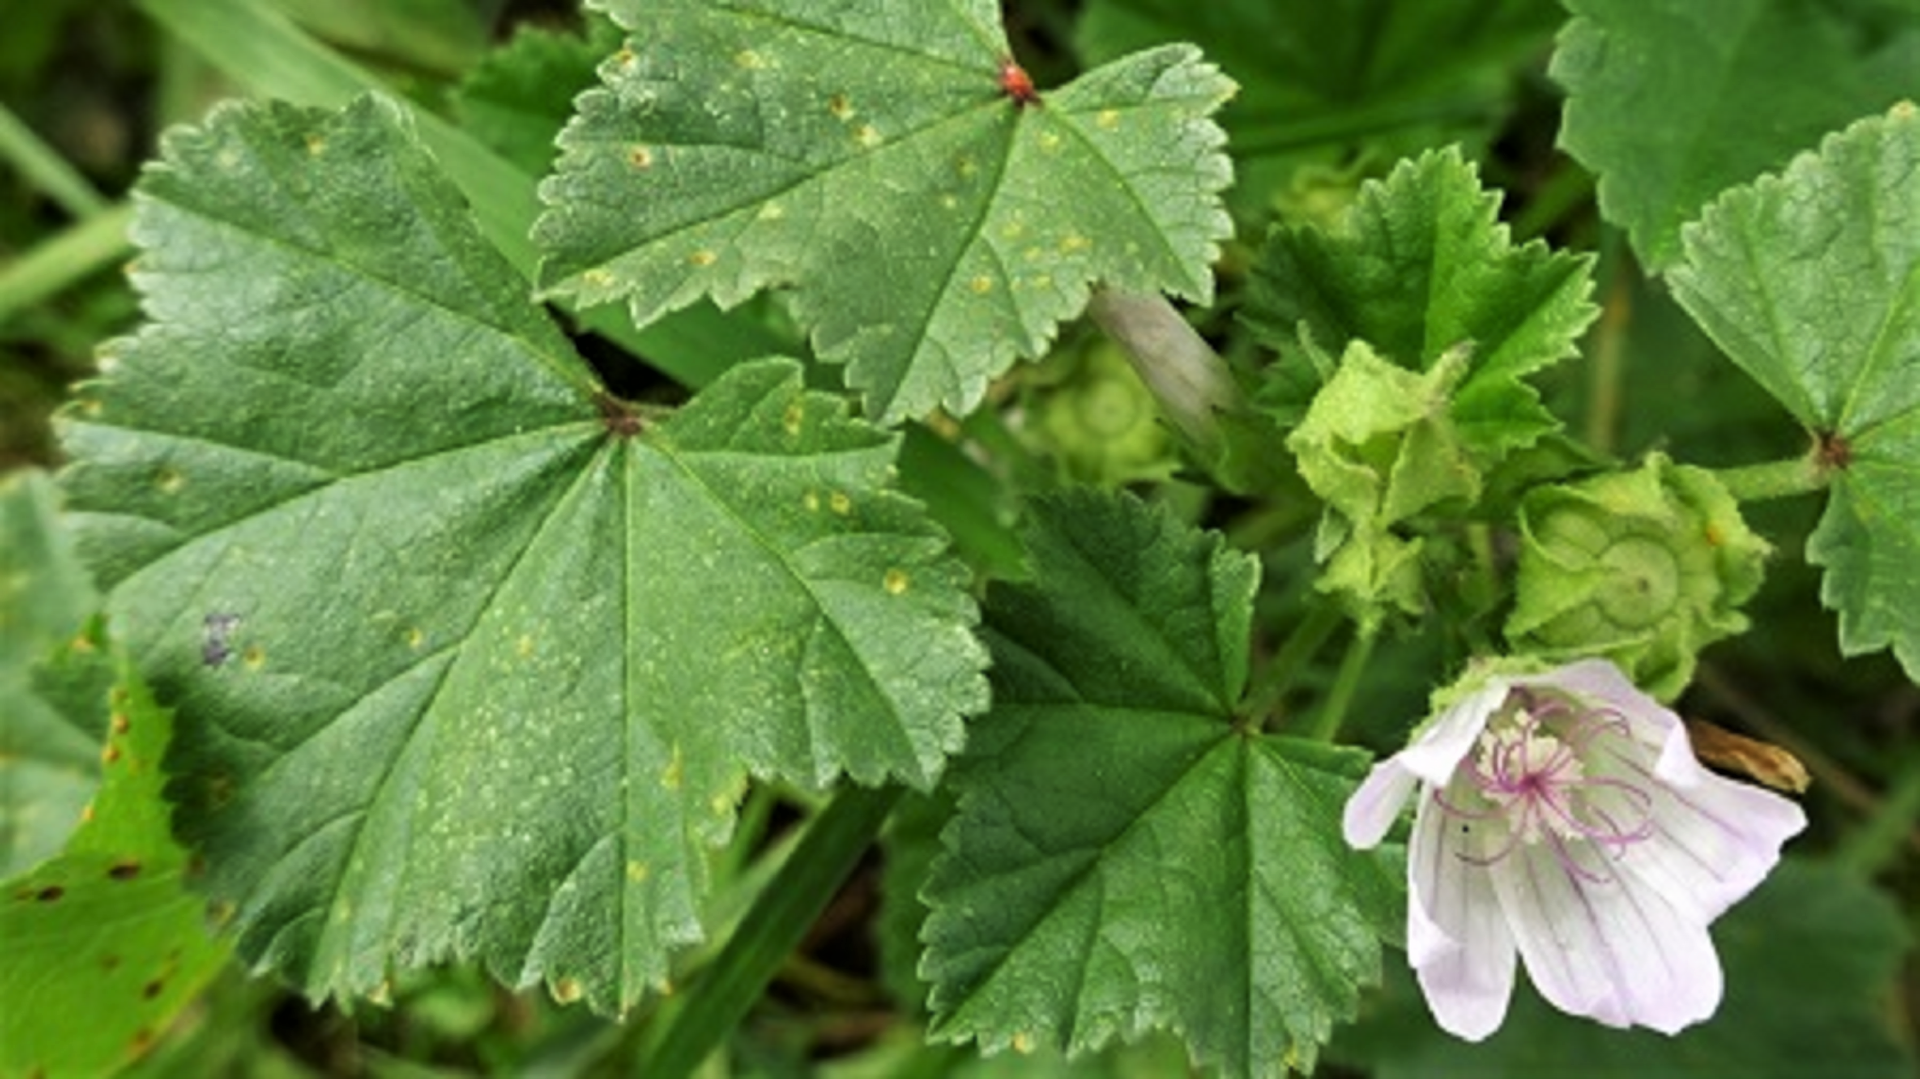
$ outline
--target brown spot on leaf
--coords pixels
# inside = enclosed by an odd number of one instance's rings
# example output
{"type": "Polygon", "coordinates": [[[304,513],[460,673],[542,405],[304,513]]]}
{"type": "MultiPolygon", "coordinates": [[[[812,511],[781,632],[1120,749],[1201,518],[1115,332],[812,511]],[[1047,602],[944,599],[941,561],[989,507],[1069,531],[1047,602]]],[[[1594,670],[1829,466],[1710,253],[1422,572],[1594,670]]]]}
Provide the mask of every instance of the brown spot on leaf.
{"type": "Polygon", "coordinates": [[[64,888],[57,885],[50,885],[40,889],[33,895],[38,902],[55,902],[64,896],[64,888]]]}
{"type": "Polygon", "coordinates": [[[124,713],[115,713],[111,719],[111,725],[113,733],[118,734],[126,734],[130,729],[130,720],[124,713]]]}
{"type": "Polygon", "coordinates": [[[155,978],[145,984],[142,988],[142,998],[149,1000],[157,998],[165,989],[165,980],[161,978],[155,978]]]}
{"type": "Polygon", "coordinates": [[[128,881],[138,877],[143,867],[136,861],[124,861],[113,865],[108,870],[108,876],[112,879],[118,881],[128,881]]]}
{"type": "Polygon", "coordinates": [[[115,744],[109,743],[102,749],[101,758],[104,763],[110,765],[115,763],[121,759],[122,753],[121,749],[115,744]]]}

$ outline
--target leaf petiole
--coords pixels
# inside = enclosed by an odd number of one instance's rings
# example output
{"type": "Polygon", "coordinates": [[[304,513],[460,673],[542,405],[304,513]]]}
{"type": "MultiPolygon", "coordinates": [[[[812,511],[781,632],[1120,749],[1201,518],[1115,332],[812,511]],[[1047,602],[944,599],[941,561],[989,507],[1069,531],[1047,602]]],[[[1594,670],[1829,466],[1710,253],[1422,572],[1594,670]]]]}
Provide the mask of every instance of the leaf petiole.
{"type": "Polygon", "coordinates": [[[1341,610],[1333,604],[1314,605],[1276,653],[1246,697],[1241,714],[1256,721],[1270,714],[1293,685],[1298,676],[1344,620],[1341,610]]]}
{"type": "Polygon", "coordinates": [[[1713,474],[1733,497],[1740,502],[1764,501],[1816,492],[1824,489],[1831,483],[1832,469],[1824,466],[1812,455],[1804,455],[1792,459],[1770,463],[1713,470],[1713,474]]]}
{"type": "Polygon", "coordinates": [[[1296,736],[1311,741],[1331,741],[1337,734],[1358,688],[1359,681],[1367,669],[1377,637],[1377,629],[1363,625],[1349,645],[1322,707],[1296,732],[1296,736]]]}

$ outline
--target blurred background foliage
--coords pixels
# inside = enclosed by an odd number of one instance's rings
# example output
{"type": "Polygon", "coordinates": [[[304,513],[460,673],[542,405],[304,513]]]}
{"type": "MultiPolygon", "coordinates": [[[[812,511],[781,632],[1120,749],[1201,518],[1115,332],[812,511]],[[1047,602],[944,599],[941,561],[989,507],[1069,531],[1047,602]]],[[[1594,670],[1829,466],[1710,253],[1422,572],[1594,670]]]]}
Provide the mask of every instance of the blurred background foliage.
{"type": "MultiPolygon", "coordinates": [[[[1461,142],[1507,199],[1502,212],[1517,234],[1598,252],[1602,315],[1579,362],[1549,376],[1548,400],[1593,445],[1628,458],[1654,448],[1702,465],[1752,464],[1797,453],[1804,437],[1636,267],[1620,233],[1599,220],[1593,177],[1555,147],[1561,97],[1545,72],[1565,12],[1545,0],[1366,0],[1196,3],[1191,0],[1011,0],[1005,5],[1015,51],[1043,87],[1143,43],[1197,40],[1244,88],[1225,114],[1240,181],[1231,198],[1242,236],[1221,261],[1221,303],[1195,317],[1224,356],[1248,368],[1262,359],[1234,319],[1252,250],[1272,222],[1333,220],[1359,185],[1419,148],[1461,142]]],[[[1884,655],[1843,661],[1813,573],[1797,555],[1819,507],[1806,499],[1754,506],[1750,518],[1780,552],[1751,614],[1761,630],[1710,649],[1681,710],[1788,748],[1809,765],[1811,833],[1795,845],[1795,863],[1716,930],[1729,966],[1729,1005],[1714,1023],[1674,1041],[1571,1023],[1522,998],[1506,1030],[1482,1047],[1459,1046],[1433,1029],[1406,977],[1395,970],[1358,1024],[1337,1036],[1325,1076],[1912,1075],[1920,977],[1910,944],[1920,926],[1920,693],[1884,655]]],[[[0,11],[0,475],[60,464],[51,418],[73,383],[89,376],[95,345],[133,327],[139,304],[123,277],[127,193],[166,126],[196,119],[218,99],[259,89],[179,25],[180,3],[6,0],[0,11]]],[[[627,1075],[660,1026],[643,1013],[620,1025],[499,987],[477,970],[458,968],[404,977],[383,1002],[315,1007],[229,964],[171,1026],[140,1044],[130,1074],[160,1076],[627,1075]]],[[[1038,1055],[979,1060],[969,1047],[927,1047],[912,969],[913,877],[933,838],[909,809],[885,849],[869,853],[755,1011],[702,1073],[713,1076],[1143,1077],[1185,1074],[1180,1049],[1157,1040],[1072,1064],[1038,1055]]],[[[606,33],[585,25],[572,0],[244,0],[433,113],[457,122],[531,172],[606,33]],[[483,59],[527,30],[595,38],[521,37],[516,59],[467,82],[483,59]]],[[[1011,374],[979,415],[933,427],[966,445],[1015,491],[1075,480],[1142,484],[1266,559],[1261,626],[1291,625],[1309,585],[1311,507],[1226,501],[1178,483],[1167,439],[1139,420],[1144,391],[1085,334],[1066,333],[1054,357],[1011,374]]],[[[1440,656],[1430,633],[1384,641],[1351,712],[1353,736],[1387,749],[1423,707],[1440,656]]],[[[1920,25],[1920,6],[1903,0],[1807,0],[1875,41],[1920,25]]],[[[806,807],[792,792],[773,792],[743,842],[774,845],[806,807]]],[[[775,307],[754,304],[741,315],[789,335],[775,307]]],[[[586,339],[587,353],[627,362],[600,340],[586,339]]],[[[17,749],[18,729],[0,739],[0,758],[17,749]]],[[[663,381],[636,367],[621,379],[663,381]]]]}

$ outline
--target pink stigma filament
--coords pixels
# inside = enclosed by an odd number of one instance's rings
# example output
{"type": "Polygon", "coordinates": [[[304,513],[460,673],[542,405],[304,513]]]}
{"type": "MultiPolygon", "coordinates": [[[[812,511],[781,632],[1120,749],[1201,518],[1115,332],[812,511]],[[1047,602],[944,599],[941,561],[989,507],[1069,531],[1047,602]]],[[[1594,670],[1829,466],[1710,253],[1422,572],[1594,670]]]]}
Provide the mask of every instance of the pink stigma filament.
{"type": "Polygon", "coordinates": [[[1653,796],[1645,787],[1623,779],[1588,774],[1590,766],[1608,757],[1631,759],[1630,749],[1605,743],[1632,740],[1625,719],[1610,711],[1593,709],[1564,694],[1516,688],[1489,724],[1449,789],[1454,798],[1436,790],[1433,796],[1440,807],[1466,830],[1476,822],[1505,827],[1507,835],[1491,853],[1476,856],[1460,853],[1461,859],[1481,866],[1499,862],[1523,845],[1546,841],[1566,870],[1596,884],[1611,878],[1602,859],[1599,871],[1582,863],[1581,855],[1592,850],[1614,859],[1654,833],[1653,796]],[[1469,808],[1458,801],[1460,795],[1470,794],[1481,808],[1469,808]]]}

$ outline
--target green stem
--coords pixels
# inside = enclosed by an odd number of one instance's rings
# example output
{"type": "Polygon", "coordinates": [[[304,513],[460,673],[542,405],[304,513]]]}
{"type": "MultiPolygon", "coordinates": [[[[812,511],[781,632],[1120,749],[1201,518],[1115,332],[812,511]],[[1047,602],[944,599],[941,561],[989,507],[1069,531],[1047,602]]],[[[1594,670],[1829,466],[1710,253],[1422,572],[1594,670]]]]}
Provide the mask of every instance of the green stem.
{"type": "Polygon", "coordinates": [[[16,313],[131,254],[132,246],[125,233],[132,218],[132,206],[122,204],[97,213],[37,246],[0,271],[0,324],[4,324],[16,313]]]}
{"type": "Polygon", "coordinates": [[[1822,467],[1812,456],[1802,456],[1788,460],[1764,464],[1715,470],[1714,475],[1738,502],[1764,501],[1816,492],[1824,489],[1831,483],[1831,471],[1822,467]]]}
{"type": "Polygon", "coordinates": [[[1344,656],[1324,704],[1305,727],[1298,732],[1298,736],[1313,741],[1331,741],[1339,731],[1370,660],[1377,636],[1377,631],[1363,627],[1353,640],[1344,656]]]}
{"type": "Polygon", "coordinates": [[[75,218],[85,218],[105,210],[108,204],[82,175],[9,110],[0,104],[0,158],[11,162],[30,184],[50,197],[75,218]]]}
{"type": "Polygon", "coordinates": [[[798,845],[732,935],[723,950],[683,998],[666,1033],[635,1073],[657,1079],[686,1079],[742,1020],[875,838],[904,789],[890,786],[881,788],[845,787],[807,828],[798,845]]]}
{"type": "Polygon", "coordinates": [[[1262,672],[1248,695],[1243,715],[1257,721],[1271,714],[1308,664],[1344,620],[1343,613],[1333,604],[1314,604],[1301,622],[1288,637],[1262,672]]]}
{"type": "Polygon", "coordinates": [[[1590,399],[1584,422],[1584,436],[1589,445],[1602,454],[1611,454],[1615,446],[1622,406],[1622,390],[1625,373],[1625,345],[1631,318],[1631,288],[1625,275],[1617,270],[1617,262],[1595,334],[1589,370],[1590,399]]]}

